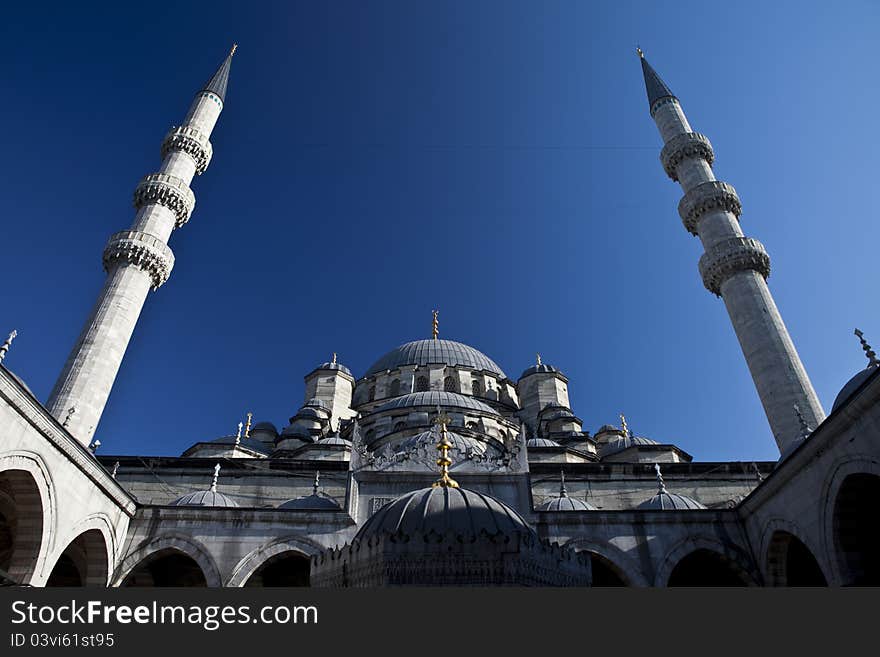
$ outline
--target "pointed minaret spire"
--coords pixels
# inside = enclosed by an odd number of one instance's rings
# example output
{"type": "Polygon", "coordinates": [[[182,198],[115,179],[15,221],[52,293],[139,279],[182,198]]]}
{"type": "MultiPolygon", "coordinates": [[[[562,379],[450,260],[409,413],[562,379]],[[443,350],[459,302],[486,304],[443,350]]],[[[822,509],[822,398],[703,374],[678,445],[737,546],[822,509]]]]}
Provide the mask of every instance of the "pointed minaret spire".
{"type": "Polygon", "coordinates": [[[647,61],[641,48],[637,46],[637,52],[640,58],[650,111],[653,117],[654,111],[654,107],[661,99],[668,98],[675,98],[674,94],[647,61]]]}
{"type": "Polygon", "coordinates": [[[102,259],[107,278],[45,406],[84,445],[89,445],[101,417],[130,340],[149,293],[163,285],[168,280],[176,259],[168,244],[172,232],[188,222],[195,206],[195,196],[190,186],[194,176],[204,173],[210,163],[213,150],[209,139],[223,108],[232,51],[218,71],[196,95],[182,124],[171,127],[161,145],[161,166],[141,179],[134,192],[133,201],[136,213],[129,229],[113,234],[107,242],[102,259]],[[72,407],[78,409],[75,417],[64,414],[72,407]]]}
{"type": "Polygon", "coordinates": [[[237,44],[234,43],[229,53],[212,77],[206,84],[202,91],[215,94],[225,104],[225,95],[227,90],[232,58],[237,48],[237,44]]]}
{"type": "Polygon", "coordinates": [[[799,441],[802,431],[797,416],[790,411],[796,403],[809,426],[817,428],[825,418],[825,414],[771,294],[766,281],[770,274],[770,258],[765,248],[759,241],[744,234],[739,222],[742,205],[736,190],[728,183],[716,179],[712,167],[715,155],[709,139],[692,129],[680,103],[639,52],[652,118],[664,142],[660,157],[664,170],[671,179],[680,184],[684,194],[678,205],[678,211],[686,230],[701,240],[704,252],[698,266],[705,288],[723,300],[780,452],[799,441]]]}
{"type": "Polygon", "coordinates": [[[880,363],[875,352],[865,339],[862,331],[856,328],[853,333],[859,338],[861,346],[869,361],[869,367],[877,367],[880,363]]]}

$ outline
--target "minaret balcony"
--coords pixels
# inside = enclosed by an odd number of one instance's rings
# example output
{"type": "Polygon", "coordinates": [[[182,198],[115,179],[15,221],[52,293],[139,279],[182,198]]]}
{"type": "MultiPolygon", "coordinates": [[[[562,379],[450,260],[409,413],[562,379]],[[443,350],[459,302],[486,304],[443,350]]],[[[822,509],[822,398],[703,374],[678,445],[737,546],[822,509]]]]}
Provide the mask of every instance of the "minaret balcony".
{"type": "Polygon", "coordinates": [[[722,241],[703,254],[699,262],[699,268],[705,288],[717,296],[721,296],[721,285],[738,272],[751,270],[760,273],[766,280],[770,273],[770,259],[762,243],[752,238],[742,237],[736,237],[722,241]]]}
{"type": "Polygon", "coordinates": [[[176,217],[176,228],[182,227],[188,221],[195,206],[195,196],[184,180],[173,175],[158,173],[154,173],[146,176],[140,181],[134,193],[134,206],[138,209],[149,204],[158,204],[172,211],[176,217]]]}
{"type": "Polygon", "coordinates": [[[702,158],[711,166],[714,161],[714,152],[708,138],[700,133],[691,132],[680,134],[668,141],[661,151],[660,158],[667,175],[674,181],[678,182],[677,167],[683,160],[690,158],[702,158]]]}
{"type": "Polygon", "coordinates": [[[121,231],[112,235],[108,241],[103,254],[103,264],[105,271],[109,272],[114,263],[121,261],[135,265],[151,276],[154,290],[159,288],[169,277],[174,264],[174,256],[171,250],[164,242],[153,236],[139,231],[121,231]]]}
{"type": "Polygon", "coordinates": [[[166,135],[162,143],[161,156],[163,160],[171,151],[177,151],[185,153],[191,157],[195,163],[197,176],[204,173],[210,162],[212,155],[212,146],[207,135],[196,128],[191,126],[173,126],[166,135]]]}
{"type": "Polygon", "coordinates": [[[686,193],[679,203],[678,210],[684,225],[688,232],[696,236],[699,222],[703,215],[711,211],[720,210],[730,212],[738,218],[741,214],[742,208],[741,202],[733,186],[725,182],[719,181],[709,181],[696,186],[686,193]]]}

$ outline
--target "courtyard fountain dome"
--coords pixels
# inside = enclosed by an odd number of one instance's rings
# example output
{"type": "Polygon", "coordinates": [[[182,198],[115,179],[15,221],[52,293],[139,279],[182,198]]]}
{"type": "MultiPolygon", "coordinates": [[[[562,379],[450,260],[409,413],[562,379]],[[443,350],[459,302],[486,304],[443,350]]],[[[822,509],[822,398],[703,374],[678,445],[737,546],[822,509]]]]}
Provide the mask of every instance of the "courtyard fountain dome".
{"type": "Polygon", "coordinates": [[[406,343],[392,350],[383,356],[370,367],[365,376],[370,377],[385,371],[412,365],[425,366],[431,364],[466,367],[479,371],[488,371],[500,377],[506,377],[502,369],[490,358],[478,350],[465,344],[449,340],[437,339],[426,339],[406,343]]]}
{"type": "Polygon", "coordinates": [[[536,533],[516,511],[494,497],[462,488],[443,486],[420,489],[402,496],[386,505],[373,515],[357,533],[356,540],[362,541],[384,534],[422,535],[432,532],[443,535],[450,531],[455,536],[476,537],[484,532],[490,536],[519,534],[537,537],[536,533]]]}
{"type": "Polygon", "coordinates": [[[428,391],[408,394],[395,398],[375,409],[374,413],[412,407],[430,407],[434,409],[439,406],[443,408],[457,408],[480,412],[497,416],[499,413],[486,404],[474,398],[456,393],[441,391],[428,391]]]}

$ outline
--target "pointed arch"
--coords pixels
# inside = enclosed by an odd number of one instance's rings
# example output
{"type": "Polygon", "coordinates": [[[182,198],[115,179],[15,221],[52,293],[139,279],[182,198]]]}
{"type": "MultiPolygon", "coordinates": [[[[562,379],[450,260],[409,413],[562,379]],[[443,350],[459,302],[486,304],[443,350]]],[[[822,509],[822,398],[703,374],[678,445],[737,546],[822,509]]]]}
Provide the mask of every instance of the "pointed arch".
{"type": "Polygon", "coordinates": [[[259,569],[273,558],[286,553],[297,554],[309,559],[323,551],[324,547],[312,540],[305,537],[296,535],[277,539],[252,551],[242,559],[235,567],[226,586],[233,587],[244,587],[250,579],[259,569]]]}
{"type": "Polygon", "coordinates": [[[207,549],[200,543],[190,537],[180,534],[169,534],[146,542],[129,554],[121,563],[114,578],[114,586],[124,586],[127,579],[138,567],[148,564],[151,558],[162,558],[178,553],[192,560],[198,567],[204,577],[205,585],[209,587],[222,587],[222,579],[217,565],[207,549]]]}

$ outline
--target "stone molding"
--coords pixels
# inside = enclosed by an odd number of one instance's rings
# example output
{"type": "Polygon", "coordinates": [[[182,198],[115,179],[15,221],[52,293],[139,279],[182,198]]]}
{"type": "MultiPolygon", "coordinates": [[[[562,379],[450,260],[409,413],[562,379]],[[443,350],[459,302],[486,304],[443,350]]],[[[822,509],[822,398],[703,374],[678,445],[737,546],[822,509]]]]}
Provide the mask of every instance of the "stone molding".
{"type": "Polygon", "coordinates": [[[136,265],[151,276],[153,284],[153,290],[159,288],[169,277],[174,264],[174,256],[170,248],[163,242],[155,237],[139,231],[122,231],[114,234],[110,237],[103,253],[103,264],[105,271],[109,271],[113,263],[121,260],[136,265]]]}
{"type": "Polygon", "coordinates": [[[717,296],[721,296],[721,285],[732,276],[741,271],[752,270],[761,274],[765,279],[769,277],[770,271],[770,260],[765,248],[758,240],[746,237],[737,237],[722,241],[703,254],[699,262],[699,268],[705,288],[717,296]]]}
{"type": "Polygon", "coordinates": [[[667,142],[661,151],[660,158],[667,175],[674,181],[678,181],[676,167],[685,159],[698,157],[707,161],[710,167],[714,161],[714,152],[708,138],[700,133],[691,132],[678,135],[667,142]]]}
{"type": "Polygon", "coordinates": [[[721,210],[729,212],[739,218],[742,211],[742,205],[734,187],[726,182],[718,181],[709,181],[696,186],[685,194],[679,203],[678,210],[687,231],[694,235],[698,235],[697,228],[700,220],[705,213],[715,210],[721,210]]]}
{"type": "Polygon", "coordinates": [[[153,173],[146,176],[140,181],[134,193],[133,201],[135,208],[139,209],[143,206],[152,203],[161,205],[172,211],[176,216],[176,228],[182,227],[189,219],[195,206],[195,197],[192,191],[181,178],[167,174],[153,173]]]}
{"type": "Polygon", "coordinates": [[[170,151],[177,151],[185,153],[191,157],[196,165],[196,174],[200,175],[206,171],[212,156],[212,146],[207,135],[192,126],[173,126],[164,137],[161,148],[161,156],[163,161],[170,151]]]}

